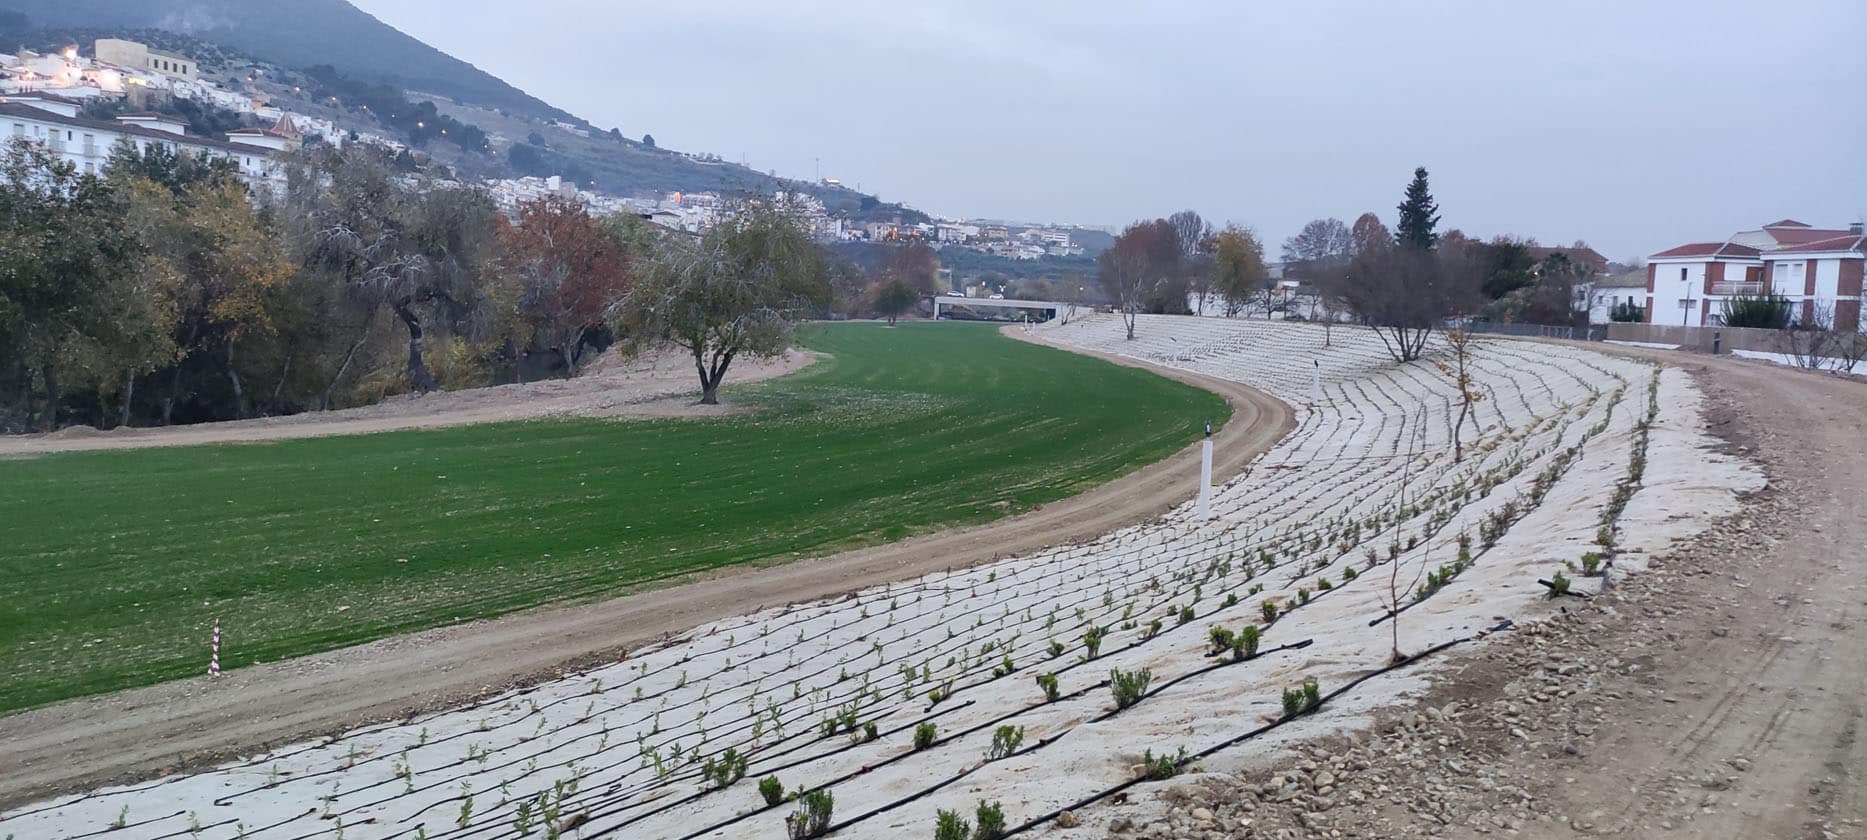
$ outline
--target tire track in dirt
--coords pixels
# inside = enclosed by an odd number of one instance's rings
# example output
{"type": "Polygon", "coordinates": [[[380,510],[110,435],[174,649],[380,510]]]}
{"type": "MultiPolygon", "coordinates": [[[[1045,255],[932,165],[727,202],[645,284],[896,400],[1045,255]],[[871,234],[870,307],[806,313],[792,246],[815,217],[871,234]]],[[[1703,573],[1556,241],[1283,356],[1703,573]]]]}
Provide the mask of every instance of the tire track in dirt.
{"type": "MultiPolygon", "coordinates": [[[[741,568],[599,603],[548,608],[401,636],[351,648],[231,671],[211,683],[205,676],[64,703],[0,718],[0,748],[8,767],[0,777],[0,808],[105,784],[165,775],[368,724],[461,705],[475,698],[561,676],[706,623],[782,604],[833,597],[875,585],[1085,540],[1159,516],[1194,496],[1199,471],[1197,442],[1167,458],[1072,497],[1013,518],[830,556],[759,568],[741,568]]],[[[1215,435],[1214,481],[1222,484],[1283,438],[1296,425],[1292,407],[1245,385],[1104,354],[1085,354],[1143,369],[1214,392],[1226,399],[1234,415],[1215,435]]],[[[1020,330],[1007,329],[1007,336],[1030,341],[1020,330]]]]}

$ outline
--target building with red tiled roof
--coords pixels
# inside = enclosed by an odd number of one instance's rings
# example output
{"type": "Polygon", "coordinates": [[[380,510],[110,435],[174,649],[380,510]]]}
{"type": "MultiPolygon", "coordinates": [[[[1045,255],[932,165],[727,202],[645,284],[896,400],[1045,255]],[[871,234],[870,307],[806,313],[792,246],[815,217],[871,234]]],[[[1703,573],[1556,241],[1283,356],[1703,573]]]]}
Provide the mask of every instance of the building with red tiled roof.
{"type": "Polygon", "coordinates": [[[1783,219],[1754,230],[1737,233],[1723,242],[1687,243],[1650,256],[1647,273],[1647,322],[1701,327],[1722,325],[1724,305],[1735,296],[1779,295],[1791,300],[1793,317],[1801,323],[1823,325],[1846,331],[1859,331],[1864,268],[1867,264],[1867,236],[1858,222],[1844,229],[1821,229],[1793,219],[1783,219]]]}

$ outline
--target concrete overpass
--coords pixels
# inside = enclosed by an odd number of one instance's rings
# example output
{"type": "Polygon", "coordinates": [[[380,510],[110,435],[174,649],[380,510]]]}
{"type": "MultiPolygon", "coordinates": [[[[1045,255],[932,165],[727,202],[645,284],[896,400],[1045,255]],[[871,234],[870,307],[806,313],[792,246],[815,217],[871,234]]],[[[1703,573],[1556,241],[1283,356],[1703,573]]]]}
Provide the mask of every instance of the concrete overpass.
{"type": "Polygon", "coordinates": [[[975,298],[950,295],[938,295],[933,298],[933,318],[938,320],[943,305],[951,307],[1016,309],[1034,311],[1037,315],[1036,320],[1048,320],[1059,316],[1070,305],[1057,302],[1045,301],[975,298]]]}

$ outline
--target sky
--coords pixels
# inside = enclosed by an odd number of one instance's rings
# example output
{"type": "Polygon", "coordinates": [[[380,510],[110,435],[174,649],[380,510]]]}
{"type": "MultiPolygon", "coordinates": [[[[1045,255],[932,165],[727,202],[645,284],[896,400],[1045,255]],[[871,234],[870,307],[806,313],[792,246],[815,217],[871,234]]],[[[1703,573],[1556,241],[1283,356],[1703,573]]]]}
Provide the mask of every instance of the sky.
{"type": "Polygon", "coordinates": [[[1309,219],[1376,212],[1389,224],[1414,166],[1427,166],[1446,230],[1534,237],[1546,245],[1585,240],[1612,259],[1628,259],[1691,241],[1714,240],[1785,217],[1838,228],[1867,214],[1867,3],[1860,0],[1529,2],[1155,0],[1151,2],[948,0],[900,3],[740,0],[698,2],[567,0],[352,0],[365,11],[592,123],[684,151],[709,152],[792,177],[831,177],[938,215],[1111,226],[1192,207],[1216,224],[1234,222],[1254,228],[1272,252],[1309,219]]]}

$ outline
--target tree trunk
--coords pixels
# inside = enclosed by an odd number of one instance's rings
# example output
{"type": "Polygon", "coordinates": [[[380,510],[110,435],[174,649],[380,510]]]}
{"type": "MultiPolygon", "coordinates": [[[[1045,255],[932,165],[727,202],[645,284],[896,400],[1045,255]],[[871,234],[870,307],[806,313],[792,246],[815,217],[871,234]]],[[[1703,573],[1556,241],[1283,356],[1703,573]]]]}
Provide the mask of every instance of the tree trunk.
{"type": "Polygon", "coordinates": [[[45,416],[45,430],[49,431],[57,429],[59,406],[61,399],[59,384],[54,366],[48,363],[43,367],[42,374],[47,398],[45,416]]]}
{"type": "Polygon", "coordinates": [[[293,356],[287,354],[282,371],[268,402],[267,409],[268,415],[277,414],[284,386],[289,380],[290,369],[293,361],[293,356]]]}
{"type": "Polygon", "coordinates": [[[704,358],[703,346],[697,343],[692,351],[698,375],[702,386],[703,392],[700,404],[717,405],[717,382],[710,378],[704,358]]]}
{"type": "Polygon", "coordinates": [[[235,352],[236,345],[234,338],[230,337],[227,343],[226,353],[227,357],[227,372],[234,397],[235,419],[245,419],[248,414],[248,409],[242,380],[237,370],[235,352]]]}
{"type": "Polygon", "coordinates": [[[408,371],[412,387],[419,393],[428,393],[438,389],[435,381],[425,365],[421,346],[423,331],[418,318],[409,306],[407,301],[402,301],[393,306],[395,313],[404,323],[408,331],[409,339],[408,371]]]}
{"type": "Polygon", "coordinates": [[[353,360],[355,354],[365,339],[360,336],[347,350],[343,360],[322,394],[320,400],[320,411],[325,411],[330,409],[334,391],[353,360]]]}
{"type": "Polygon", "coordinates": [[[130,422],[131,411],[136,375],[134,370],[125,372],[124,390],[119,413],[118,426],[128,426],[130,422]]]}

